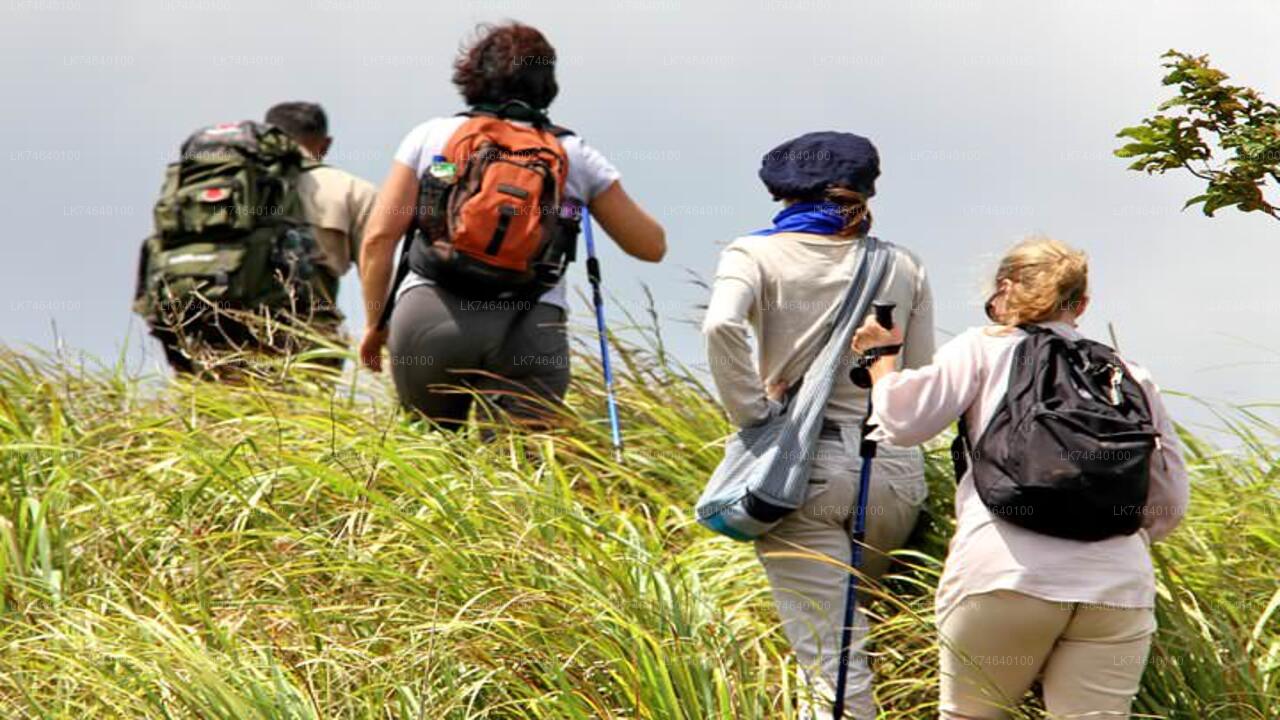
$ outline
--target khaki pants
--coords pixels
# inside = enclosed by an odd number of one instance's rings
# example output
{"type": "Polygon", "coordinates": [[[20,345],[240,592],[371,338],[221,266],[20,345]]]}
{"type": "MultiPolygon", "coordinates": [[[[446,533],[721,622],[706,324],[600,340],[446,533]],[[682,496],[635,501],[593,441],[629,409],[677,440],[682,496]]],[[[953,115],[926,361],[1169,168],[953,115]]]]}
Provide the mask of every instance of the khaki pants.
{"type": "MultiPolygon", "coordinates": [[[[842,440],[825,439],[818,441],[806,503],[756,543],[756,550],[767,574],[782,623],[800,669],[800,717],[817,720],[830,717],[839,662],[839,644],[851,552],[850,524],[857,497],[859,467],[857,427],[845,427],[842,440]]],[[[923,460],[918,450],[882,447],[873,467],[866,518],[868,548],[863,549],[862,571],[877,579],[888,567],[890,558],[883,553],[901,547],[910,535],[927,492],[923,474],[923,460]]],[[[868,626],[860,607],[854,625],[846,691],[846,719],[871,720],[877,712],[871,688],[873,678],[862,650],[868,626]]]]}
{"type": "Polygon", "coordinates": [[[941,717],[945,720],[995,720],[1007,717],[1009,709],[1016,708],[1036,677],[1041,676],[1045,705],[1051,716],[1062,720],[1128,718],[1132,701],[1137,692],[1156,623],[1152,609],[1120,608],[1044,600],[1016,592],[1003,590],[967,596],[941,619],[941,717]]]}

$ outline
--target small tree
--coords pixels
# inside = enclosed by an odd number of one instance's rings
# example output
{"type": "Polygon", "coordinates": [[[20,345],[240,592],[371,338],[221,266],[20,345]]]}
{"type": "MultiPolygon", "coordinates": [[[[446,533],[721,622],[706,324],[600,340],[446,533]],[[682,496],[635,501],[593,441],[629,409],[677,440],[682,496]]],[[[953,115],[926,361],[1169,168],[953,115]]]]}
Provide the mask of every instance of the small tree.
{"type": "Polygon", "coordinates": [[[1132,141],[1115,151],[1116,156],[1135,159],[1128,169],[1156,173],[1182,168],[1208,183],[1204,192],[1187,200],[1183,208],[1201,204],[1205,215],[1212,216],[1219,208],[1235,206],[1242,211],[1260,211],[1280,221],[1280,208],[1266,199],[1267,179],[1280,184],[1280,108],[1262,99],[1254,89],[1224,84],[1228,75],[1210,66],[1208,56],[1195,56],[1171,50],[1162,56],[1169,71],[1162,84],[1178,87],[1178,95],[1159,105],[1157,114],[1119,132],[1117,136],[1132,141]],[[1213,140],[1219,152],[1217,156],[1205,136],[1213,140]],[[1163,114],[1172,109],[1177,114],[1163,114]]]}

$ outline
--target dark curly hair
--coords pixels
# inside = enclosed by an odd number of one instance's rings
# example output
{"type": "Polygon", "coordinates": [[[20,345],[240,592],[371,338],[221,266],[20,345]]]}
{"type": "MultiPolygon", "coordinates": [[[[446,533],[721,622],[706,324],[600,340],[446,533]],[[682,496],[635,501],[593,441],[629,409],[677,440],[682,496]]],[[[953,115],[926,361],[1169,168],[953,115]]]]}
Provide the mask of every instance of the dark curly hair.
{"type": "Polygon", "coordinates": [[[497,25],[483,24],[477,26],[475,38],[461,49],[454,63],[453,82],[469,105],[498,104],[511,100],[521,100],[538,109],[546,109],[559,92],[554,70],[556,59],[555,50],[540,31],[530,26],[512,21],[497,25]]]}

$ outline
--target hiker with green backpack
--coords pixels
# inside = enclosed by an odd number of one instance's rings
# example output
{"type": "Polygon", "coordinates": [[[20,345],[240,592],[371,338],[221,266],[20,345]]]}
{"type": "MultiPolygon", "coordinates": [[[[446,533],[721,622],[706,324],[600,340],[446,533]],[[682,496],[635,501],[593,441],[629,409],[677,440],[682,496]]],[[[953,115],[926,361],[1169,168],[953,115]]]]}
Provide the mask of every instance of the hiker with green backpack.
{"type": "Polygon", "coordinates": [[[304,218],[313,232],[319,253],[316,275],[324,300],[313,305],[308,325],[344,345],[347,340],[338,334],[343,316],[336,306],[340,279],[358,262],[362,239],[377,196],[377,187],[360,177],[325,162],[334,139],[328,133],[328,117],[320,105],[308,102],[284,102],[273,106],[264,117],[266,122],[285,131],[297,142],[304,156],[304,173],[300,176],[298,186],[304,218]]]}
{"type": "MultiPolygon", "coordinates": [[[[1051,238],[1033,238],[1014,247],[1001,261],[986,309],[992,324],[967,330],[939,349],[930,365],[898,371],[884,354],[870,366],[876,439],[902,444],[923,443],[960,419],[953,457],[956,463],[956,528],[937,590],[936,606],[941,648],[940,714],[944,720],[995,720],[1010,716],[1039,676],[1046,710],[1055,718],[1127,718],[1139,686],[1155,629],[1155,580],[1149,546],[1172,532],[1186,511],[1190,489],[1178,437],[1150,373],[1082,335],[1075,325],[1089,303],[1085,254],[1051,238]]],[[[903,335],[870,319],[853,336],[857,353],[899,346],[903,335]]]]}
{"type": "MultiPolygon", "coordinates": [[[[155,232],[144,243],[140,257],[134,307],[163,346],[169,365],[178,373],[204,372],[219,378],[242,370],[249,354],[290,353],[311,348],[321,336],[337,341],[341,316],[335,305],[339,277],[351,266],[376,193],[371,184],[320,162],[331,144],[324,110],[312,103],[282,103],[269,110],[265,124],[252,121],[214,125],[195,132],[182,146],[180,159],[168,166],[160,199],[155,203],[155,232]],[[303,325],[302,334],[283,327],[281,323],[303,325]]],[[[341,359],[323,358],[320,363],[341,366],[341,359]]]]}
{"type": "Polygon", "coordinates": [[[612,163],[572,132],[551,122],[546,111],[558,92],[555,76],[556,52],[537,29],[517,23],[479,26],[477,37],[462,49],[454,64],[453,80],[469,109],[420,124],[402,140],[377,201],[359,264],[368,323],[359,349],[362,363],[377,373],[382,367],[382,347],[389,349],[390,371],[401,403],[450,430],[463,426],[476,396],[488,399],[484,406],[520,423],[536,426],[547,424],[570,383],[565,272],[575,257],[581,210],[587,208],[626,254],[656,263],[666,251],[663,228],[627,195],[612,163]],[[403,237],[398,264],[395,249],[403,237]]]}

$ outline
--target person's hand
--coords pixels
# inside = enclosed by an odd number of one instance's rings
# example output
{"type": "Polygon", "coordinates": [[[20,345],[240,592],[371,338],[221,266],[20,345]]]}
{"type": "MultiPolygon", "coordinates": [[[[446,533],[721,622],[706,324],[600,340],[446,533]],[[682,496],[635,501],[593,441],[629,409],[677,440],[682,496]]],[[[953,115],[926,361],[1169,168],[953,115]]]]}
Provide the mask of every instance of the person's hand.
{"type": "Polygon", "coordinates": [[[901,328],[896,326],[891,330],[886,329],[877,322],[874,316],[870,316],[855,333],[852,343],[852,350],[857,353],[862,354],[873,348],[878,347],[902,344],[904,335],[901,328]]]}
{"type": "Polygon", "coordinates": [[[359,346],[359,356],[361,364],[376,373],[382,370],[382,350],[387,340],[387,331],[371,327],[366,329],[359,346]]]}
{"type": "Polygon", "coordinates": [[[779,380],[768,384],[766,387],[766,396],[770,399],[777,402],[781,402],[788,389],[788,384],[784,381],[779,380]]]}

